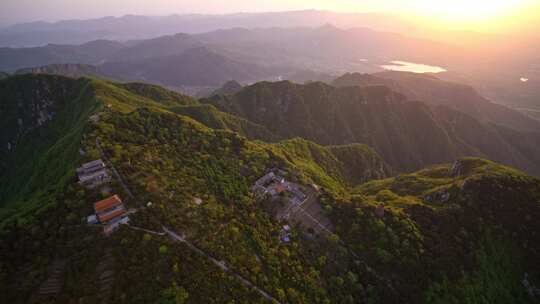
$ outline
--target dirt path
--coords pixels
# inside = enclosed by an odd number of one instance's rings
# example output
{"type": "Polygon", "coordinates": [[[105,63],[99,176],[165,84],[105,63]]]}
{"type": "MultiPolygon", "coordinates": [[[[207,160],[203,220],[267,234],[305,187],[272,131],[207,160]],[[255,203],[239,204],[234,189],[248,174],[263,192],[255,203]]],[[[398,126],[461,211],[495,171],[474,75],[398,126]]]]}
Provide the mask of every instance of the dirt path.
{"type": "Polygon", "coordinates": [[[113,285],[115,280],[114,263],[114,258],[111,249],[106,249],[103,257],[101,261],[97,267],[99,290],[98,296],[100,303],[108,303],[111,295],[113,285]]]}
{"type": "Polygon", "coordinates": [[[299,207],[292,213],[297,212],[299,212],[306,216],[314,222],[322,230],[328,233],[328,234],[332,234],[332,230],[331,232],[326,226],[321,223],[308,212],[301,206],[297,206],[299,207]]]}
{"type": "Polygon", "coordinates": [[[122,186],[123,188],[130,198],[134,198],[134,196],[127,185],[124,180],[105,153],[102,147],[101,146],[99,138],[96,138],[96,146],[99,150],[102,157],[110,168],[115,176],[122,186]]]}
{"type": "Polygon", "coordinates": [[[43,296],[50,295],[55,295],[59,293],[62,289],[64,282],[63,275],[64,277],[64,270],[66,266],[66,262],[60,260],[54,262],[50,267],[49,273],[49,277],[43,282],[38,291],[38,294],[43,296]]]}
{"type": "Polygon", "coordinates": [[[163,225],[163,230],[173,239],[177,241],[181,242],[187,245],[190,249],[207,258],[214,264],[240,281],[243,285],[256,291],[262,296],[266,299],[272,302],[277,303],[281,303],[269,294],[246,279],[240,275],[236,273],[229,268],[224,261],[219,261],[206,253],[185,239],[185,237],[179,235],[164,226],[163,225]]]}
{"type": "Polygon", "coordinates": [[[143,228],[138,227],[128,224],[125,225],[127,226],[131,229],[148,233],[156,235],[163,236],[167,233],[165,232],[158,232],[150,230],[143,228]]]}

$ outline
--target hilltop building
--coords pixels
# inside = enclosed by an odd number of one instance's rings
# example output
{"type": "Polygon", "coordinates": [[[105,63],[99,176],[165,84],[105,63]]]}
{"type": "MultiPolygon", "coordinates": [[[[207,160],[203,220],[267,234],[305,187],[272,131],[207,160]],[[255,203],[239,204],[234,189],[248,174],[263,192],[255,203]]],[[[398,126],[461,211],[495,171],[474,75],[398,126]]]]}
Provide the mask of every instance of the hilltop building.
{"type": "Polygon", "coordinates": [[[96,188],[98,186],[102,184],[110,182],[111,178],[106,169],[105,163],[100,159],[99,159],[84,164],[76,170],[79,181],[80,184],[90,189],[96,188]]]}
{"type": "Polygon", "coordinates": [[[267,188],[267,192],[272,196],[274,196],[279,195],[287,190],[283,183],[276,183],[267,188]]]}
{"type": "Polygon", "coordinates": [[[285,172],[278,170],[278,174],[274,173],[276,171],[271,171],[262,177],[258,179],[255,183],[251,188],[254,193],[260,196],[269,195],[273,198],[277,198],[277,196],[283,193],[288,192],[293,195],[291,199],[295,204],[298,204],[305,200],[306,200],[307,196],[300,190],[298,186],[285,180],[285,178],[281,175],[285,175],[285,172]]]}
{"type": "Polygon", "coordinates": [[[122,201],[118,195],[114,195],[106,199],[99,201],[94,204],[95,215],[88,216],[88,223],[95,222],[102,224],[104,229],[104,233],[108,235],[113,232],[122,224],[127,224],[129,221],[128,213],[122,201]]]}
{"type": "Polygon", "coordinates": [[[288,193],[290,194],[289,198],[292,203],[296,205],[300,204],[307,199],[307,195],[302,191],[300,186],[294,183],[289,182],[281,175],[286,173],[280,170],[278,170],[279,175],[272,171],[257,180],[251,189],[254,193],[262,197],[262,196],[269,195],[273,199],[277,199],[278,196],[284,193],[288,193]]]}
{"type": "Polygon", "coordinates": [[[286,190],[284,186],[285,180],[281,175],[277,175],[272,171],[258,179],[252,187],[252,191],[263,195],[268,194],[273,197],[280,194],[286,190]]]}
{"type": "Polygon", "coordinates": [[[275,172],[270,172],[260,178],[255,182],[255,185],[262,186],[263,186],[273,181],[276,176],[274,173],[275,172]]]}

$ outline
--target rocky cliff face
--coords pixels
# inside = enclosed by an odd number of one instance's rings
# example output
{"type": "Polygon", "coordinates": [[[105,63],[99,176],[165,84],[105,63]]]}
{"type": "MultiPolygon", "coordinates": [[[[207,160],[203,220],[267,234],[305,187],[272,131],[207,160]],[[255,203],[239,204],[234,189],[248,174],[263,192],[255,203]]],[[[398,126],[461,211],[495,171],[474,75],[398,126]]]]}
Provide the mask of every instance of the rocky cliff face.
{"type": "Polygon", "coordinates": [[[3,102],[0,106],[1,108],[0,114],[1,118],[0,144],[2,152],[9,153],[15,151],[19,139],[30,132],[46,124],[54,118],[58,109],[67,98],[69,82],[53,82],[49,79],[35,77],[30,77],[32,80],[27,79],[21,83],[7,80],[0,82],[0,90],[2,94],[1,98],[3,102]],[[25,86],[23,90],[21,86],[25,86]]]}
{"type": "Polygon", "coordinates": [[[13,76],[0,81],[0,157],[0,208],[4,209],[4,214],[10,214],[22,205],[28,208],[40,208],[54,201],[54,195],[71,176],[71,171],[79,156],[79,147],[83,132],[91,115],[98,105],[89,79],[76,79],[59,76],[40,74],[26,74],[13,76]]]}

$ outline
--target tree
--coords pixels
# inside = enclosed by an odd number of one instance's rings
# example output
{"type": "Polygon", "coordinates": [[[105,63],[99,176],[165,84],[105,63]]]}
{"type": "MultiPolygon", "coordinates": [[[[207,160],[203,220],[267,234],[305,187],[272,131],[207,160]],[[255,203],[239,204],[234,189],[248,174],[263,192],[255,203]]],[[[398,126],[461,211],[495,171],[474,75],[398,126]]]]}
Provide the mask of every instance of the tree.
{"type": "Polygon", "coordinates": [[[159,253],[162,254],[167,254],[168,250],[168,247],[165,245],[161,245],[159,248],[159,253]]]}
{"type": "Polygon", "coordinates": [[[288,288],[287,291],[287,296],[290,302],[293,303],[301,303],[302,301],[302,297],[301,295],[296,289],[292,288],[288,288]]]}
{"type": "Polygon", "coordinates": [[[161,298],[158,303],[161,304],[182,304],[186,303],[186,302],[189,297],[189,293],[182,287],[177,285],[174,281],[173,284],[170,288],[166,289],[162,292],[162,294],[161,298]]]}

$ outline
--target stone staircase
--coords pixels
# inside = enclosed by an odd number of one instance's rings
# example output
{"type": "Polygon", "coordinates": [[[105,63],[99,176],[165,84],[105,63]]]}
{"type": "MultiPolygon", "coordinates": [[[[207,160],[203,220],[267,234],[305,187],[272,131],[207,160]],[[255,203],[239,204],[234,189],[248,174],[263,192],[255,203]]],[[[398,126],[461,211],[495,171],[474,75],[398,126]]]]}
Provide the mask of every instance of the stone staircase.
{"type": "Polygon", "coordinates": [[[98,297],[101,303],[107,303],[109,298],[110,298],[115,277],[114,268],[114,259],[112,253],[109,248],[104,254],[103,259],[100,263],[97,268],[98,280],[98,290],[99,292],[98,297]]]}
{"type": "Polygon", "coordinates": [[[37,294],[40,296],[50,296],[58,294],[62,289],[64,283],[64,279],[63,275],[66,264],[66,262],[57,260],[51,266],[49,272],[49,277],[42,284],[39,288],[37,294]]]}

